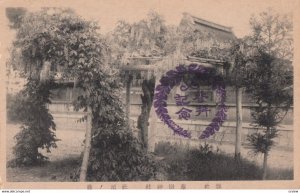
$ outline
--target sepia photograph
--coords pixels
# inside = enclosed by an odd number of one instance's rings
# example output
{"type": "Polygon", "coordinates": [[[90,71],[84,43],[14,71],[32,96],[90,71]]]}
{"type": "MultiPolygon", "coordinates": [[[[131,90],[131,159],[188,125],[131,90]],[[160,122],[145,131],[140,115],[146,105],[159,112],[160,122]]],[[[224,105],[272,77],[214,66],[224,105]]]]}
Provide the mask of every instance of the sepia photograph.
{"type": "Polygon", "coordinates": [[[64,186],[69,188],[100,189],[184,189],[263,188],[300,188],[299,177],[299,150],[296,139],[300,136],[297,130],[294,92],[295,76],[295,27],[300,18],[294,12],[300,5],[299,1],[268,0],[262,1],[241,1],[237,0],[223,1],[165,0],[93,1],[13,1],[1,1],[1,39],[0,43],[1,71],[1,174],[0,187],[22,187],[22,182],[30,182],[26,187],[61,187],[62,182],[70,182],[64,186]]]}

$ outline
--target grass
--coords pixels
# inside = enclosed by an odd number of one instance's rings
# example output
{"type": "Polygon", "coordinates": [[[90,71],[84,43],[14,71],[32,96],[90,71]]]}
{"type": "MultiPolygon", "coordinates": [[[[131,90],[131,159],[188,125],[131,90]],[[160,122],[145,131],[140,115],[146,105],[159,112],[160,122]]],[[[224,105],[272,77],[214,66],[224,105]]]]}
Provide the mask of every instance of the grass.
{"type": "Polygon", "coordinates": [[[294,179],[294,174],[293,169],[277,169],[271,168],[273,169],[269,169],[267,175],[267,180],[290,180],[294,179]]]}
{"type": "MultiPolygon", "coordinates": [[[[165,167],[165,169],[167,180],[176,181],[204,181],[215,180],[213,181],[222,180],[262,180],[262,168],[260,167],[254,162],[249,161],[245,159],[241,159],[237,160],[232,156],[224,153],[214,152],[210,146],[206,144],[196,149],[195,148],[191,149],[186,147],[181,147],[167,143],[166,145],[160,144],[156,150],[156,155],[165,157],[161,161],[165,167]]],[[[289,180],[293,179],[293,169],[269,169],[267,179],[270,180],[289,180]]]]}
{"type": "MultiPolygon", "coordinates": [[[[261,169],[254,164],[244,160],[237,161],[233,158],[226,155],[218,154],[214,154],[206,156],[194,150],[194,151],[187,153],[187,157],[181,162],[185,164],[182,166],[177,166],[183,170],[179,172],[185,175],[178,176],[176,173],[178,170],[169,170],[169,180],[190,180],[194,181],[223,180],[260,180],[262,174],[261,169]]],[[[172,161],[170,165],[173,165],[172,161]]]]}
{"type": "MultiPolygon", "coordinates": [[[[7,169],[7,181],[14,182],[40,182],[63,181],[73,181],[71,176],[74,175],[74,171],[79,167],[78,165],[81,161],[80,157],[83,149],[82,143],[84,139],[84,130],[74,130],[60,129],[56,131],[57,137],[62,140],[57,142],[58,148],[52,149],[51,153],[47,153],[44,149],[39,151],[45,156],[49,157],[49,161],[43,164],[38,166],[26,167],[17,167],[13,168],[9,167],[7,169]]],[[[20,130],[18,124],[7,124],[7,152],[7,161],[11,160],[15,157],[12,153],[12,149],[15,143],[14,135],[20,130]]]]}
{"type": "MultiPolygon", "coordinates": [[[[213,181],[222,180],[261,180],[261,174],[262,172],[260,168],[254,164],[246,160],[243,160],[238,163],[232,157],[220,154],[216,155],[212,154],[208,157],[204,158],[197,151],[193,150],[186,154],[187,157],[176,155],[169,155],[165,158],[160,157],[158,161],[161,167],[161,180],[176,181],[204,181],[215,180],[213,181]]],[[[77,170],[80,168],[81,157],[78,156],[45,163],[41,166],[37,166],[18,168],[7,168],[9,174],[7,181],[24,182],[54,182],[58,181],[63,182],[67,182],[74,181],[75,175],[79,175],[77,170]]],[[[270,180],[289,180],[293,179],[293,170],[289,169],[269,169],[267,179],[270,180]]]]}
{"type": "Polygon", "coordinates": [[[78,169],[80,165],[80,157],[78,156],[79,157],[74,157],[66,158],[62,160],[47,162],[39,166],[22,167],[22,168],[18,167],[10,168],[12,167],[7,168],[7,173],[9,174],[7,177],[7,181],[24,182],[32,181],[37,182],[43,182],[60,181],[62,182],[73,181],[77,171],[77,167],[78,169]]]}
{"type": "MultiPolygon", "coordinates": [[[[174,145],[168,145],[159,143],[155,151],[157,161],[160,166],[159,174],[155,180],[213,180],[261,180],[261,163],[250,161],[250,157],[242,156],[248,159],[243,159],[241,163],[237,163],[231,155],[214,151],[210,149],[202,150],[194,150],[181,147],[174,145]]],[[[84,130],[77,131],[64,129],[58,129],[56,133],[59,139],[62,139],[58,143],[58,148],[49,153],[43,152],[46,156],[50,157],[50,161],[40,166],[17,168],[7,168],[7,181],[14,182],[62,182],[73,181],[74,175],[76,171],[80,166],[80,155],[83,149],[82,143],[84,139],[84,130]]],[[[293,169],[289,169],[292,164],[292,153],[288,151],[278,151],[271,152],[269,166],[271,167],[268,171],[267,180],[288,180],[293,179],[293,169]]],[[[13,136],[19,131],[19,125],[7,124],[7,137],[7,160],[13,159],[12,148],[14,144],[13,136]]]]}

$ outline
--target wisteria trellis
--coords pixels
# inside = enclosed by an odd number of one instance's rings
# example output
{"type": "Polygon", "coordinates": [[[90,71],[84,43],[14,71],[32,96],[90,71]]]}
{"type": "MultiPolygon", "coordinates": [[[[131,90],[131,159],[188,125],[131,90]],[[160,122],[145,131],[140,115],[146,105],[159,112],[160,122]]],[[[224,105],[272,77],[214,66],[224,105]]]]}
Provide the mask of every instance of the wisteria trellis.
{"type": "MultiPolygon", "coordinates": [[[[187,66],[179,65],[173,70],[168,71],[165,76],[160,79],[160,84],[156,86],[155,90],[154,101],[154,107],[157,114],[160,119],[170,128],[174,131],[174,133],[184,137],[191,138],[191,132],[182,128],[182,127],[175,123],[171,118],[168,113],[167,105],[167,101],[168,95],[175,85],[179,85],[183,78],[187,73],[191,74],[195,74],[200,76],[209,73],[209,69],[203,66],[195,64],[191,64],[187,66]]],[[[212,88],[216,90],[216,94],[220,97],[220,102],[219,100],[216,107],[217,111],[212,121],[201,134],[198,138],[202,139],[207,138],[214,134],[215,132],[219,130],[223,123],[226,119],[227,115],[226,114],[227,110],[225,104],[226,92],[225,88],[225,84],[223,80],[220,76],[213,76],[212,88]]]]}

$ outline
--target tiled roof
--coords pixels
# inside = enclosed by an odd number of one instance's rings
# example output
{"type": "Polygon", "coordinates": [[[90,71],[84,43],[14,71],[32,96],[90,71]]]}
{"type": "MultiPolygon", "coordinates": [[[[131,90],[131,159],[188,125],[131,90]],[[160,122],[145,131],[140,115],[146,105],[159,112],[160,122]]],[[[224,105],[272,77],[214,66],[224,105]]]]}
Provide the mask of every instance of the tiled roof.
{"type": "Polygon", "coordinates": [[[216,30],[228,33],[233,35],[234,37],[233,31],[232,33],[232,28],[227,26],[225,26],[209,21],[206,20],[192,15],[188,13],[183,13],[184,17],[188,17],[193,23],[194,24],[195,24],[206,27],[216,30]]]}

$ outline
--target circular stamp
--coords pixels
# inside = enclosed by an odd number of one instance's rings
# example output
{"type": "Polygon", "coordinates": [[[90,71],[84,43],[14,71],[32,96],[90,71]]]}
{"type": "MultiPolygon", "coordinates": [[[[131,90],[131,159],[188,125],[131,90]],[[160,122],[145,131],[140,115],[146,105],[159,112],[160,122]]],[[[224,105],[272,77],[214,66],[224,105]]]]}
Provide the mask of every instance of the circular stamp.
{"type": "MultiPolygon", "coordinates": [[[[189,66],[179,65],[174,69],[169,71],[160,79],[160,83],[155,87],[154,101],[153,105],[156,113],[163,123],[164,123],[177,134],[184,137],[191,138],[192,136],[190,131],[185,129],[174,121],[169,114],[168,109],[168,96],[173,88],[183,82],[186,83],[179,87],[181,91],[186,91],[190,88],[195,89],[199,88],[199,83],[204,82],[210,85],[215,92],[216,96],[216,112],[214,117],[211,122],[198,137],[200,139],[204,139],[210,137],[218,131],[227,117],[227,109],[225,105],[226,92],[225,87],[225,83],[222,77],[216,74],[212,68],[208,68],[201,65],[191,63],[189,66]]],[[[187,101],[187,96],[182,96],[177,93],[175,97],[176,105],[181,107],[181,110],[176,113],[180,119],[188,120],[192,111],[191,109],[187,108],[191,101],[187,101]]],[[[206,106],[200,105],[195,109],[198,115],[204,112],[210,111],[206,106]]],[[[194,98],[199,105],[204,101],[205,95],[200,91],[198,97],[194,98]]]]}

